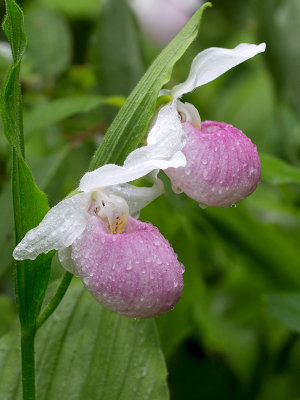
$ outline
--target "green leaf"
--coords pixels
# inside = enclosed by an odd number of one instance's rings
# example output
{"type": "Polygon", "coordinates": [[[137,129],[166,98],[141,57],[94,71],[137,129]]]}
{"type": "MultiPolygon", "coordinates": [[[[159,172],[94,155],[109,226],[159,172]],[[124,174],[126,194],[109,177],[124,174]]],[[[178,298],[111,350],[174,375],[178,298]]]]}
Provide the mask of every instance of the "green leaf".
{"type": "MultiPolygon", "coordinates": [[[[65,399],[72,400],[100,399],[105,400],[145,399],[162,400],[168,400],[168,390],[166,384],[166,369],[160,347],[154,320],[135,320],[121,317],[102,308],[90,295],[79,281],[73,282],[55,314],[51,316],[36,336],[37,374],[37,399],[42,400],[57,400],[58,395],[65,399]]],[[[16,335],[12,333],[2,338],[0,342],[0,370],[5,372],[0,375],[0,393],[7,400],[18,400],[20,380],[19,372],[16,367],[19,354],[16,350],[16,335]]]]}
{"type": "Polygon", "coordinates": [[[105,104],[119,107],[123,104],[124,98],[120,96],[108,97],[94,96],[81,96],[57,99],[45,104],[36,107],[31,111],[24,115],[24,129],[25,135],[30,133],[35,130],[40,129],[65,119],[78,113],[88,112],[101,105],[105,104]]]}
{"type": "Polygon", "coordinates": [[[4,132],[10,144],[14,147],[16,151],[20,153],[24,152],[23,130],[22,123],[22,114],[21,110],[22,104],[20,84],[19,80],[20,64],[26,48],[26,37],[24,33],[23,20],[23,13],[14,1],[8,0],[6,3],[7,16],[3,24],[3,28],[9,40],[13,57],[13,62],[7,73],[6,78],[2,86],[1,93],[0,108],[2,121],[4,128],[4,132]]]}
{"type": "Polygon", "coordinates": [[[260,154],[262,169],[262,180],[269,183],[277,185],[279,184],[296,183],[300,184],[300,169],[288,164],[282,160],[268,154],[260,154]]]}
{"type": "Polygon", "coordinates": [[[300,333],[300,293],[290,292],[292,293],[286,293],[274,294],[268,295],[266,299],[267,305],[267,309],[268,313],[272,315],[278,319],[293,331],[300,333]]]}
{"type": "Polygon", "coordinates": [[[0,218],[1,222],[0,239],[0,252],[1,256],[0,271],[0,277],[7,269],[12,262],[13,240],[13,212],[12,203],[11,184],[10,183],[3,185],[0,197],[0,218]]]}
{"type": "MultiPolygon", "coordinates": [[[[299,268],[300,262],[300,256],[297,241],[290,237],[286,238],[286,232],[282,231],[277,227],[271,224],[264,223],[255,219],[251,214],[247,213],[242,204],[236,209],[232,208],[224,210],[216,207],[206,208],[204,216],[210,220],[216,228],[219,235],[225,240],[228,246],[237,245],[242,252],[257,267],[260,274],[266,274],[270,283],[274,284],[274,287],[283,288],[287,290],[300,288],[300,272],[299,268]],[[263,270],[260,265],[264,266],[263,270]]],[[[195,215],[195,219],[199,218],[195,215]]]]}
{"type": "Polygon", "coordinates": [[[54,11],[40,8],[33,8],[26,12],[25,27],[25,31],[28,37],[28,49],[27,54],[29,61],[31,61],[35,70],[42,75],[45,80],[50,83],[66,69],[71,62],[72,50],[72,39],[69,27],[64,18],[54,11]]]}
{"type": "MultiPolygon", "coordinates": [[[[16,233],[16,243],[20,242],[27,232],[29,230],[37,226],[49,210],[48,201],[46,195],[36,186],[29,168],[23,159],[15,154],[13,156],[13,197],[15,221],[16,233]]],[[[48,283],[50,274],[51,262],[54,252],[41,255],[34,260],[17,261],[17,272],[16,281],[17,291],[16,295],[20,316],[21,323],[25,326],[32,325],[39,313],[48,283]]]]}
{"type": "Polygon", "coordinates": [[[101,6],[102,0],[85,0],[84,2],[81,0],[63,0],[65,1],[57,0],[38,0],[37,2],[42,4],[48,7],[50,7],[65,14],[70,17],[84,19],[82,18],[86,18],[95,17],[99,11],[101,6]]]}
{"type": "MultiPolygon", "coordinates": [[[[26,46],[26,39],[23,28],[23,14],[21,10],[13,0],[6,0],[7,15],[4,25],[4,29],[9,39],[13,55],[13,63],[8,72],[1,91],[1,114],[5,134],[13,148],[13,166],[12,181],[16,239],[17,244],[23,238],[27,231],[37,225],[49,209],[46,195],[38,189],[34,181],[30,170],[24,159],[22,111],[22,101],[19,77],[20,65],[26,46]]],[[[52,253],[38,257],[35,261],[17,261],[16,281],[16,297],[21,323],[24,329],[33,325],[40,310],[49,279],[52,253]]]]}
{"type": "Polygon", "coordinates": [[[134,89],[112,123],[94,156],[90,165],[90,171],[106,163],[111,162],[121,164],[129,153],[136,148],[141,141],[147,130],[149,124],[154,112],[159,92],[162,86],[169,81],[173,67],[196,37],[198,33],[203,12],[211,3],[205,3],[195,14],[163,51],[161,52],[134,89]]]}
{"type": "Polygon", "coordinates": [[[1,336],[8,331],[13,324],[15,320],[15,314],[16,314],[14,305],[11,298],[8,297],[3,295],[0,295],[0,336],[1,336]]]}
{"type": "Polygon", "coordinates": [[[92,50],[93,62],[100,88],[102,94],[107,95],[116,94],[121,94],[127,96],[141,77],[144,71],[138,37],[129,8],[126,1],[123,0],[105,1],[101,10],[101,14],[97,26],[97,30],[94,36],[94,41],[92,50]]]}

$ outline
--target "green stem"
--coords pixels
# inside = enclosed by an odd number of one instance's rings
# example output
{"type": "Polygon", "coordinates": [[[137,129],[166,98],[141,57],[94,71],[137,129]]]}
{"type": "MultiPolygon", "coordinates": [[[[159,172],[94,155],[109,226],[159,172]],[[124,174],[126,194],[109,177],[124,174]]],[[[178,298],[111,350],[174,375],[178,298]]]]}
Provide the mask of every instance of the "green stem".
{"type": "Polygon", "coordinates": [[[34,328],[28,331],[21,331],[21,343],[22,365],[22,372],[23,394],[23,400],[35,400],[35,370],[34,347],[34,342],[35,330],[34,328]]]}
{"type": "Polygon", "coordinates": [[[60,303],[69,286],[73,276],[70,272],[65,272],[56,292],[49,302],[48,304],[41,315],[37,318],[36,327],[38,330],[41,326],[50,316],[53,313],[60,303]]]}

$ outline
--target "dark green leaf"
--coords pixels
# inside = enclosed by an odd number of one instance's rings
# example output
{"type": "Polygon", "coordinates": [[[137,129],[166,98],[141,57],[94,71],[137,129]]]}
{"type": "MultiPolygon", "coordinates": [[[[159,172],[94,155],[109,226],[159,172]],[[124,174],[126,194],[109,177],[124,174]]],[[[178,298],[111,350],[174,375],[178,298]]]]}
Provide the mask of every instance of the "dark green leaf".
{"type": "Polygon", "coordinates": [[[300,169],[288,164],[282,160],[270,155],[266,154],[260,154],[262,169],[262,180],[269,183],[274,184],[296,183],[300,184],[300,169]]]}
{"type": "Polygon", "coordinates": [[[2,295],[0,295],[0,336],[1,336],[8,331],[13,324],[14,323],[16,314],[14,305],[12,301],[9,297],[2,295]]]}
{"type": "Polygon", "coordinates": [[[288,293],[272,294],[267,296],[267,309],[268,313],[272,315],[278,319],[292,330],[300,333],[300,293],[294,293],[288,293]]]}
{"type": "Polygon", "coordinates": [[[38,0],[38,2],[43,4],[48,7],[50,7],[58,11],[65,13],[67,16],[72,17],[82,18],[93,17],[97,14],[100,9],[102,1],[96,0],[85,0],[84,2],[81,0],[65,0],[63,1],[59,0],[38,0]]]}
{"type": "Polygon", "coordinates": [[[94,67],[100,87],[101,93],[105,95],[120,94],[127,96],[141,77],[144,69],[140,51],[138,37],[129,8],[126,1],[122,0],[104,1],[97,27],[97,31],[94,37],[94,41],[92,50],[94,67]]]}
{"type": "Polygon", "coordinates": [[[90,165],[91,170],[96,168],[108,162],[112,162],[121,164],[129,153],[136,148],[145,134],[154,112],[159,91],[163,85],[169,81],[173,67],[196,37],[198,33],[203,12],[211,3],[206,3],[198,10],[190,20],[162,52],[157,57],[130,95],[122,108],[117,115],[107,132],[104,139],[101,143],[94,156],[90,165]]]}
{"type": "MultiPolygon", "coordinates": [[[[154,322],[153,320],[135,320],[121,317],[102,308],[90,295],[79,281],[74,281],[56,312],[38,333],[36,339],[37,367],[37,399],[42,400],[57,400],[58,396],[65,399],[72,400],[100,399],[105,400],[122,400],[135,398],[139,400],[168,400],[168,391],[165,380],[166,376],[166,370],[154,322]]],[[[20,377],[16,367],[18,358],[16,335],[12,333],[2,338],[0,342],[0,370],[4,370],[4,374],[0,374],[0,393],[7,400],[17,400],[15,389],[19,387],[20,377]]]]}

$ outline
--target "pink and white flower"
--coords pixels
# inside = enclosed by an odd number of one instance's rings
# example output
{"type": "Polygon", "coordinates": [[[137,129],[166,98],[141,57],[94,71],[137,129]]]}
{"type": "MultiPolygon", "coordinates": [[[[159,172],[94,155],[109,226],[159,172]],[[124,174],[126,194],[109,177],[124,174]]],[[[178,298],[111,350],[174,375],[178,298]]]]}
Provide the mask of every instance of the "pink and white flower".
{"type": "Polygon", "coordinates": [[[140,210],[163,192],[162,182],[156,177],[157,170],[172,167],[184,166],[187,160],[181,151],[186,137],[176,113],[174,118],[174,105],[169,105],[159,112],[155,125],[149,133],[146,146],[137,149],[128,155],[123,166],[108,164],[84,175],[80,182],[77,193],[59,203],[49,211],[37,227],[29,231],[15,249],[13,255],[16,260],[34,259],[40,254],[55,249],[64,268],[81,278],[94,297],[109,309],[123,315],[143,318],[155,316],[172,308],[180,298],[183,285],[182,277],[183,269],[167,240],[149,223],[142,223],[129,216],[137,216],[140,210]],[[137,187],[127,183],[143,176],[151,172],[155,182],[152,187],[137,187]],[[174,124],[176,135],[165,122],[171,119],[174,124]],[[129,272],[129,265],[133,266],[129,272]]]}
{"type": "MultiPolygon", "coordinates": [[[[215,48],[209,48],[199,53],[195,58],[192,63],[189,75],[186,81],[174,87],[170,90],[162,90],[160,94],[167,94],[172,96],[174,105],[181,118],[183,128],[187,136],[187,142],[182,151],[186,157],[187,163],[182,167],[165,169],[166,174],[170,177],[174,191],[182,191],[199,202],[200,206],[220,206],[227,207],[236,202],[240,201],[254,191],[260,181],[260,163],[256,147],[241,131],[228,124],[210,121],[206,121],[202,125],[199,114],[195,107],[188,103],[183,103],[178,100],[184,94],[192,91],[196,88],[213,80],[235,66],[265,50],[265,43],[259,45],[247,44],[241,44],[233,49],[215,48]]],[[[169,115],[171,125],[174,116],[169,115]]]]}

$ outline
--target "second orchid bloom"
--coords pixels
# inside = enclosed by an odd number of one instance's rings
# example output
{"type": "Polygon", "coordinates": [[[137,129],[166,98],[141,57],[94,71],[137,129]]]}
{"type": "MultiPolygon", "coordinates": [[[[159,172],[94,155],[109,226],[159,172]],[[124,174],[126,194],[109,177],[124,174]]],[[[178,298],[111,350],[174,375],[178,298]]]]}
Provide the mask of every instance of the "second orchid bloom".
{"type": "Polygon", "coordinates": [[[265,50],[265,44],[256,45],[242,44],[231,50],[218,48],[211,48],[199,53],[193,61],[188,79],[183,83],[160,93],[171,95],[173,100],[159,110],[154,124],[147,137],[147,145],[139,148],[129,154],[123,166],[108,164],[84,175],[75,194],[59,203],[46,214],[40,225],[28,232],[12,253],[16,260],[33,259],[40,254],[55,249],[64,268],[80,278],[91,293],[102,305],[114,312],[130,317],[146,318],[158,315],[171,309],[180,298],[183,285],[182,275],[184,268],[168,242],[152,224],[140,222],[136,218],[140,210],[163,192],[162,182],[157,178],[158,170],[163,169],[170,178],[174,188],[179,188],[202,205],[221,206],[227,207],[249,195],[256,187],[260,179],[260,164],[256,148],[242,132],[228,124],[209,121],[202,124],[197,110],[190,104],[183,104],[178,100],[183,94],[211,81],[231,68],[265,50]],[[155,184],[151,187],[141,188],[127,183],[151,173],[155,184]]]}

